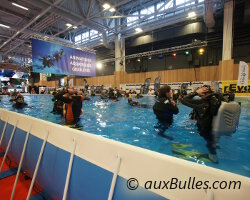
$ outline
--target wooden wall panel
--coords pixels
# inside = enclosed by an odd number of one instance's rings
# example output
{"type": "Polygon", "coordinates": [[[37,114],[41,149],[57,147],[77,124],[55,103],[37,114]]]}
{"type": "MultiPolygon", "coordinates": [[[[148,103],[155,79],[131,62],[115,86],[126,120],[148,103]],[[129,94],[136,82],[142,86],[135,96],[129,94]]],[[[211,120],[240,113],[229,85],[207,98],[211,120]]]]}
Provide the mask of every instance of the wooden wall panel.
{"type": "Polygon", "coordinates": [[[231,80],[233,79],[234,67],[234,60],[224,60],[226,61],[222,61],[220,68],[221,66],[221,80],[231,80]]]}
{"type": "Polygon", "coordinates": [[[84,84],[84,80],[83,82],[84,78],[76,78],[75,81],[75,85],[78,86],[83,86],[84,84]]]}
{"type": "Polygon", "coordinates": [[[134,73],[132,74],[127,74],[127,81],[126,79],[127,83],[135,83],[135,74],[134,73]]]}
{"type": "MultiPolygon", "coordinates": [[[[85,78],[87,81],[88,85],[104,85],[109,84],[113,85],[114,83],[114,75],[110,75],[108,76],[101,76],[97,77],[85,78]]],[[[76,86],[83,86],[84,82],[83,83],[83,78],[76,78],[76,86]]]]}
{"type": "MultiPolygon", "coordinates": [[[[192,68],[172,70],[157,71],[151,72],[134,73],[128,74],[125,72],[115,72],[115,75],[86,78],[89,85],[101,85],[110,84],[114,86],[119,82],[122,84],[127,84],[125,83],[131,84],[144,83],[145,79],[151,77],[151,83],[154,83],[155,77],[161,76],[161,83],[180,82],[203,81],[212,81],[229,80],[233,80],[231,79],[237,80],[238,76],[238,64],[232,64],[234,60],[224,61],[223,66],[221,61],[219,66],[209,66],[196,68],[192,68]]],[[[76,83],[77,85],[82,86],[83,84],[83,78],[77,78],[76,83]]],[[[249,64],[249,75],[250,73],[250,62],[249,64]]]]}
{"type": "Polygon", "coordinates": [[[56,87],[56,82],[54,81],[41,81],[38,83],[33,84],[36,86],[41,86],[54,87],[52,88],[56,87]]]}

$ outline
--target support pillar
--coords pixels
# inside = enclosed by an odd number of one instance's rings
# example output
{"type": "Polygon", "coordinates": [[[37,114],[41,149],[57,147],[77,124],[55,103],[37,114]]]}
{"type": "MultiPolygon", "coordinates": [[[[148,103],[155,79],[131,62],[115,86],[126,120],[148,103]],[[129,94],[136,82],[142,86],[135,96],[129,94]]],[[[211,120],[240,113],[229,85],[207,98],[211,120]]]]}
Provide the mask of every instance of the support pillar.
{"type": "Polygon", "coordinates": [[[233,73],[234,61],[232,60],[233,44],[232,32],[233,28],[233,11],[234,1],[232,0],[227,0],[224,5],[224,18],[223,37],[223,44],[222,61],[220,65],[220,80],[232,80],[233,78],[233,73]]]}
{"type": "Polygon", "coordinates": [[[125,61],[124,63],[125,58],[120,58],[124,56],[125,56],[125,40],[121,38],[121,35],[120,34],[116,34],[115,39],[115,56],[116,60],[115,61],[115,69],[116,73],[118,71],[125,71],[125,61]]]}
{"type": "Polygon", "coordinates": [[[232,37],[233,19],[233,0],[228,0],[224,5],[224,20],[223,37],[223,51],[222,60],[231,60],[232,58],[233,41],[232,37]]]}
{"type": "Polygon", "coordinates": [[[120,88],[120,84],[123,82],[123,78],[125,73],[125,39],[120,37],[122,36],[119,34],[118,33],[115,37],[115,59],[116,57],[115,64],[115,69],[114,78],[115,78],[114,82],[114,86],[118,88],[120,88]]]}
{"type": "Polygon", "coordinates": [[[122,63],[123,64],[122,67],[123,65],[122,69],[124,70],[121,70],[125,72],[126,70],[126,62],[125,55],[126,57],[125,46],[125,38],[121,38],[121,49],[122,63]]]}

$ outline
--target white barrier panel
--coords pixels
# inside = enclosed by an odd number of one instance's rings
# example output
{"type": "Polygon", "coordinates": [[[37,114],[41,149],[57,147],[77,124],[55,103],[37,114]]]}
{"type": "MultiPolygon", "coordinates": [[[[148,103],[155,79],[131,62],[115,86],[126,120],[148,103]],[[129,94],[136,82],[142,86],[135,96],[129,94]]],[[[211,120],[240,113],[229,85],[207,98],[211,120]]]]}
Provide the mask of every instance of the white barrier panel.
{"type": "MultiPolygon", "coordinates": [[[[187,90],[188,94],[189,92],[193,92],[195,89],[204,85],[210,85],[213,83],[210,81],[202,81],[198,82],[181,82],[165,83],[161,83],[160,86],[169,85],[173,90],[177,90],[181,89],[181,85],[183,84],[187,84],[188,85],[187,90]]],[[[140,89],[143,84],[120,84],[120,88],[128,92],[129,90],[134,91],[136,91],[138,94],[140,91],[140,89]]],[[[149,88],[154,89],[154,85],[155,84],[151,83],[149,88]]],[[[222,88],[222,83],[223,82],[219,81],[219,87],[222,88]]]]}
{"type": "MultiPolygon", "coordinates": [[[[9,118],[8,123],[14,125],[15,125],[17,119],[19,120],[17,128],[27,132],[32,124],[32,129],[30,130],[30,134],[43,140],[47,130],[51,130],[47,142],[56,146],[61,149],[71,153],[72,149],[72,141],[75,139],[77,146],[75,150],[75,155],[85,160],[111,172],[113,172],[117,163],[118,154],[122,161],[117,175],[126,179],[136,178],[142,188],[146,188],[152,192],[168,199],[183,199],[187,200],[200,199],[205,199],[210,196],[211,198],[218,199],[243,199],[249,199],[250,195],[250,178],[198,164],[148,150],[126,144],[108,139],[92,134],[75,130],[28,116],[5,110],[0,109],[1,119],[4,123],[9,118]],[[186,185],[186,189],[153,189],[154,181],[157,181],[157,187],[161,181],[163,187],[167,182],[176,177],[180,181],[188,181],[191,177],[193,181],[194,176],[196,181],[209,181],[209,183],[216,181],[241,181],[240,189],[213,189],[206,191],[203,189],[188,189],[186,185]],[[152,181],[152,186],[150,190],[150,181],[152,181]]],[[[132,199],[136,199],[136,192],[135,195],[132,199]]]]}

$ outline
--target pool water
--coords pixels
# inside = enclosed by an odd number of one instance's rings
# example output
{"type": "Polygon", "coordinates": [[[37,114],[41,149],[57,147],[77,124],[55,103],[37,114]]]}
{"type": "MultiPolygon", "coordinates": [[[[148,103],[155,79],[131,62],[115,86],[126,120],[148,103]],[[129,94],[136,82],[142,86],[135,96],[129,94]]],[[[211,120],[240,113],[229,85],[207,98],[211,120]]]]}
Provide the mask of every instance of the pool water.
{"type": "MultiPolygon", "coordinates": [[[[194,122],[189,120],[189,115],[191,109],[183,105],[178,105],[180,113],[174,117],[174,123],[165,133],[173,137],[173,140],[169,140],[158,135],[154,127],[157,123],[152,107],[155,101],[155,97],[145,97],[136,101],[148,104],[149,108],[131,107],[127,102],[127,98],[122,98],[117,102],[107,101],[101,100],[99,96],[91,97],[91,101],[83,101],[83,107],[84,113],[82,114],[80,123],[84,126],[83,131],[95,134],[104,137],[165,154],[181,158],[205,165],[250,177],[250,144],[249,140],[250,136],[250,104],[248,99],[238,99],[242,104],[242,108],[239,126],[237,132],[231,136],[225,136],[221,137],[218,144],[220,148],[217,149],[218,160],[218,164],[212,162],[207,158],[208,151],[206,147],[206,143],[203,138],[199,136],[197,129],[194,122]]],[[[59,124],[64,124],[64,118],[59,115],[52,114],[51,111],[53,107],[52,96],[48,95],[31,95],[25,97],[25,101],[29,106],[21,110],[12,109],[12,104],[9,97],[3,97],[1,102],[0,107],[59,124]]]]}

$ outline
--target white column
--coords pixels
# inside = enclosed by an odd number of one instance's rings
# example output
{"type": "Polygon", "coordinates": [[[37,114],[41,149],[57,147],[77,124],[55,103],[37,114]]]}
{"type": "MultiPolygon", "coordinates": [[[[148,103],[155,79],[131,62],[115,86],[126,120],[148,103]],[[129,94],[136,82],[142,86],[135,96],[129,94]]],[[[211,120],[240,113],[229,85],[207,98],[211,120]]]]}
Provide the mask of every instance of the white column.
{"type": "Polygon", "coordinates": [[[119,59],[116,59],[115,64],[115,69],[116,73],[118,71],[125,71],[125,39],[120,37],[122,36],[119,34],[118,33],[115,37],[115,58],[117,58],[119,59]],[[122,57],[124,58],[121,58],[122,57]]]}
{"type": "Polygon", "coordinates": [[[121,55],[123,58],[122,59],[123,63],[122,67],[122,71],[125,71],[126,67],[126,63],[125,54],[126,56],[125,51],[125,38],[121,38],[121,55]]]}
{"type": "Polygon", "coordinates": [[[228,0],[224,5],[224,21],[223,38],[223,53],[222,60],[230,60],[232,59],[233,41],[232,35],[233,21],[233,0],[228,0]]]}
{"type": "MultiPolygon", "coordinates": [[[[121,41],[120,34],[116,34],[115,39],[115,58],[120,58],[121,56],[121,46],[120,39],[121,41]]],[[[115,62],[115,69],[116,73],[118,71],[122,71],[120,63],[121,61],[121,59],[116,59],[115,62]]]]}

